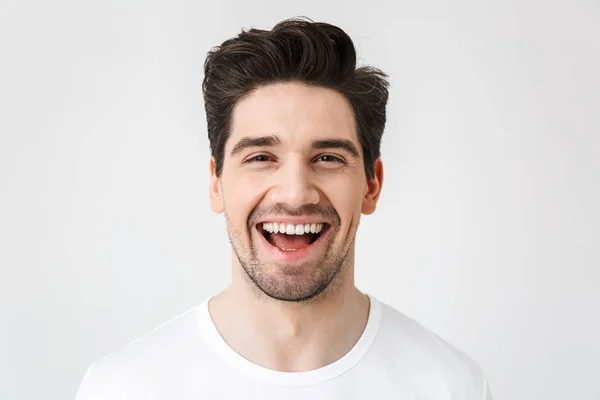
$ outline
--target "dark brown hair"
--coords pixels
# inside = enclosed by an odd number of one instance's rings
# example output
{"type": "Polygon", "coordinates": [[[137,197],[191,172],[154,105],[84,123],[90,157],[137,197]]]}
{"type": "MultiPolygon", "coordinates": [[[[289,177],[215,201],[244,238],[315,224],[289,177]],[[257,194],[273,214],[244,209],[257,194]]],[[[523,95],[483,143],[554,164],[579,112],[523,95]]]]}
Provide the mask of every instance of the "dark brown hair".
{"type": "Polygon", "coordinates": [[[330,24],[295,18],[282,21],[271,30],[249,29],[213,48],[208,54],[204,65],[205,73],[203,84],[208,133],[212,155],[216,162],[216,175],[220,176],[223,166],[225,144],[229,136],[233,109],[239,100],[256,88],[274,83],[295,81],[336,90],[347,98],[353,109],[359,139],[363,150],[365,171],[368,179],[374,176],[374,163],[380,156],[380,146],[386,120],[386,106],[388,98],[388,86],[387,75],[377,68],[366,66],[356,68],[356,52],[351,38],[340,28],[330,24]]]}

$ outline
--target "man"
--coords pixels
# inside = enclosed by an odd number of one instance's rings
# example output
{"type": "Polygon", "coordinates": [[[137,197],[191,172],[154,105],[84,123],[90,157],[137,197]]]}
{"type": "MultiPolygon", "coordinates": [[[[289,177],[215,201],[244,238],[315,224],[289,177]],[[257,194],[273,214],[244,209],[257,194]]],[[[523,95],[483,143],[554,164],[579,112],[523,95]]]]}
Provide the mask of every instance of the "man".
{"type": "Polygon", "coordinates": [[[203,89],[212,157],[210,161],[210,198],[212,211],[224,214],[232,251],[233,280],[229,287],[130,345],[90,366],[80,386],[77,399],[350,399],[492,400],[484,374],[475,362],[419,324],[370,295],[363,294],[353,285],[355,238],[361,214],[374,213],[384,179],[379,147],[386,119],[388,84],[385,73],[372,67],[357,68],[353,42],[339,27],[297,19],[283,21],[269,31],[250,29],[211,51],[206,61],[203,89]]]}

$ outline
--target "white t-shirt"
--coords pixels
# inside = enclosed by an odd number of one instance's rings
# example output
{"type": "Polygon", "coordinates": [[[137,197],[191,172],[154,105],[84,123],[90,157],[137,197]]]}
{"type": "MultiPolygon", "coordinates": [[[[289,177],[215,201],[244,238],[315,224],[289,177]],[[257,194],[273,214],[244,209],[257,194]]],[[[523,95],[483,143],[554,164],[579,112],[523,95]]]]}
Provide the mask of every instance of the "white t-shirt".
{"type": "Polygon", "coordinates": [[[145,400],[254,399],[302,399],[390,399],[423,400],[492,400],[485,376],[477,363],[418,323],[370,295],[370,314],[364,331],[355,345],[345,356],[331,364],[315,370],[303,372],[282,372],[261,367],[244,358],[228,346],[217,330],[208,311],[208,299],[120,350],[92,364],[87,371],[79,387],[76,400],[145,400]]]}

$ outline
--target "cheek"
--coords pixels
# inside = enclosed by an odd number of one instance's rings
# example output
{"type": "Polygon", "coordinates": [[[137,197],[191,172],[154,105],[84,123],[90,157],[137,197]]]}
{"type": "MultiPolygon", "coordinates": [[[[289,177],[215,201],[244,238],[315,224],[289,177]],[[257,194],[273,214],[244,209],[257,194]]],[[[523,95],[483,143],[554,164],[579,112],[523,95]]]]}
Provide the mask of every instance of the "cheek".
{"type": "Polygon", "coordinates": [[[329,181],[325,187],[326,189],[325,194],[338,213],[341,219],[343,224],[349,225],[354,218],[356,218],[356,214],[360,214],[362,208],[363,192],[363,185],[355,179],[337,179],[329,181]]]}
{"type": "Polygon", "coordinates": [[[264,195],[265,187],[264,179],[258,179],[241,175],[236,177],[230,176],[226,181],[223,188],[225,196],[225,205],[227,213],[237,226],[246,227],[248,216],[260,201],[264,195]]]}

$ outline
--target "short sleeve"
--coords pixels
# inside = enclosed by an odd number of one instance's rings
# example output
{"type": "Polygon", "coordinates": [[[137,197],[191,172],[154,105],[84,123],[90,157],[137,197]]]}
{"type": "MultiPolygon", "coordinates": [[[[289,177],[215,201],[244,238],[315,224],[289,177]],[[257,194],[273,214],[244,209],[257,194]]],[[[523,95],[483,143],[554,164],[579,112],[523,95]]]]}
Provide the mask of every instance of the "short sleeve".
{"type": "Polygon", "coordinates": [[[75,400],[90,400],[94,399],[93,394],[93,390],[92,388],[93,384],[92,371],[94,366],[92,363],[88,368],[83,377],[79,385],[75,398],[75,400]]]}
{"type": "Polygon", "coordinates": [[[493,400],[489,383],[487,379],[484,374],[483,380],[484,378],[484,391],[483,400],[493,400]]]}

